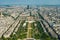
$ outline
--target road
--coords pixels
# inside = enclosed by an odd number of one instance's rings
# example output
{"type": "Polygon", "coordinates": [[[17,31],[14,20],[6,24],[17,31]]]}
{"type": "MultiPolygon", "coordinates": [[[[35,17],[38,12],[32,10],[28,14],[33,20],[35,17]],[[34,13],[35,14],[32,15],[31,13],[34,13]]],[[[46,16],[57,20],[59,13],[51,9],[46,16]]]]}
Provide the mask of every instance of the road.
{"type": "Polygon", "coordinates": [[[44,27],[48,29],[48,33],[49,33],[53,36],[54,33],[56,36],[57,37],[58,36],[54,30],[52,29],[50,25],[47,21],[47,20],[44,19],[42,15],[38,12],[38,16],[40,17],[40,20],[41,18],[46,26],[47,27],[44,27]],[[53,31],[53,35],[52,33],[53,31]]]}
{"type": "Polygon", "coordinates": [[[31,23],[28,23],[28,27],[27,30],[28,28],[27,33],[27,38],[31,38],[31,30],[32,32],[31,28],[32,30],[31,23]]]}
{"type": "Polygon", "coordinates": [[[4,32],[2,36],[7,37],[9,37],[11,34],[11,32],[12,34],[14,30],[20,22],[20,14],[19,14],[14,23],[10,25],[10,27],[4,32]]]}

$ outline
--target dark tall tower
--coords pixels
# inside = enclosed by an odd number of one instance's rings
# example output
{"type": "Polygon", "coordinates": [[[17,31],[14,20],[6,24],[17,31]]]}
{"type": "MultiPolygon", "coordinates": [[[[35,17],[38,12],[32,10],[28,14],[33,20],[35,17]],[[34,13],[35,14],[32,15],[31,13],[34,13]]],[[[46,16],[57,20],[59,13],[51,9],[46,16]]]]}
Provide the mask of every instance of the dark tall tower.
{"type": "Polygon", "coordinates": [[[27,9],[29,9],[29,5],[27,5],[27,9]]]}

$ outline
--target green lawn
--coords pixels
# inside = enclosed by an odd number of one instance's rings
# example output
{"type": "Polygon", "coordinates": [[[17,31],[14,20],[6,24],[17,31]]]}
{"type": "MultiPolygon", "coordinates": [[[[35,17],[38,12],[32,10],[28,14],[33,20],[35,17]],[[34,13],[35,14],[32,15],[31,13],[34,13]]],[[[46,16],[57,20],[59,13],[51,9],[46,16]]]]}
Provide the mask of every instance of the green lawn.
{"type": "MultiPolygon", "coordinates": [[[[32,27],[31,31],[31,35],[32,37],[30,38],[35,38],[37,40],[41,39],[42,40],[58,40],[56,38],[52,38],[47,34],[44,32],[42,27],[39,21],[37,21],[32,23],[31,22],[31,27],[32,27]],[[37,24],[37,26],[33,25],[36,24],[37,24]]],[[[6,40],[15,40],[19,39],[24,40],[22,39],[27,38],[27,28],[28,22],[24,28],[23,25],[25,21],[22,21],[19,28],[18,27],[18,32],[17,30],[16,34],[12,35],[14,34],[11,34],[10,38],[4,38],[3,35],[1,39],[6,40]]]]}

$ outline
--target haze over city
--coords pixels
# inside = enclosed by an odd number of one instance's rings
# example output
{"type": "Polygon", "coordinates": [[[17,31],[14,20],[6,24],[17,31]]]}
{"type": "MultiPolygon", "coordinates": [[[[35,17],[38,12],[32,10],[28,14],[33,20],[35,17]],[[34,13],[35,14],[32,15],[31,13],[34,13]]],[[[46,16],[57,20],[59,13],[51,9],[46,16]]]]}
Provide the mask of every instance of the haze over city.
{"type": "Polygon", "coordinates": [[[9,5],[16,4],[19,5],[17,4],[26,5],[59,5],[60,4],[60,0],[0,0],[0,5],[9,5]]]}

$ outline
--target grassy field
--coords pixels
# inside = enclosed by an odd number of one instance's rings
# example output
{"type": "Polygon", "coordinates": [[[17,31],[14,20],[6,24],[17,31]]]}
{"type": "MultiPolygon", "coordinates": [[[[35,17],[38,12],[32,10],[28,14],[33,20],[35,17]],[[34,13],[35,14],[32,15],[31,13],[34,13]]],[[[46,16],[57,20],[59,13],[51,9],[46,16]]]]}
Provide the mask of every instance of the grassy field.
{"type": "Polygon", "coordinates": [[[38,21],[31,23],[26,22],[26,26],[24,28],[23,25],[25,22],[26,21],[22,21],[19,27],[17,32],[15,33],[17,34],[10,34],[12,35],[8,38],[4,38],[3,35],[1,39],[6,40],[16,40],[21,39],[22,40],[28,38],[33,38],[37,40],[41,40],[39,39],[44,40],[58,40],[56,38],[52,38],[47,34],[44,32],[42,27],[39,21],[38,21]]]}

